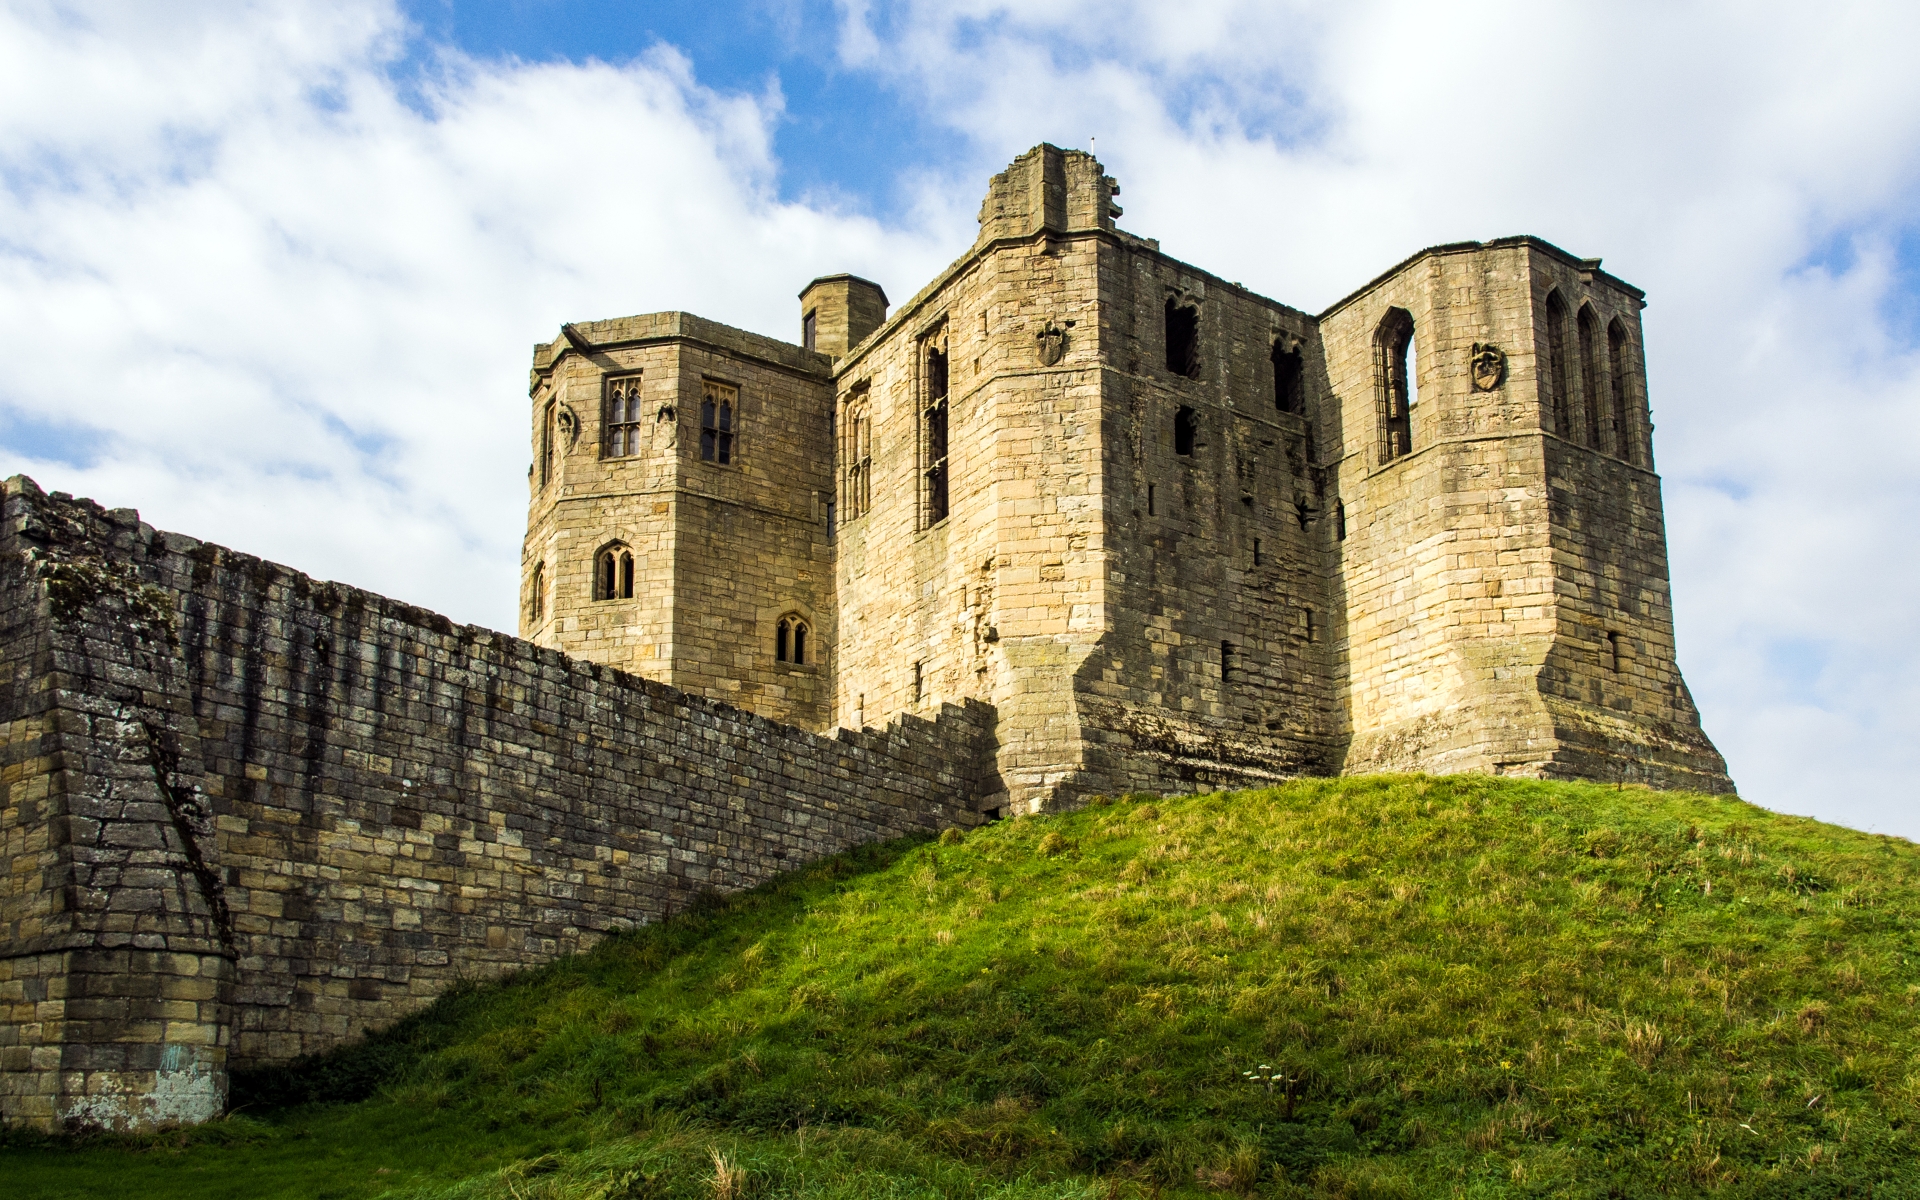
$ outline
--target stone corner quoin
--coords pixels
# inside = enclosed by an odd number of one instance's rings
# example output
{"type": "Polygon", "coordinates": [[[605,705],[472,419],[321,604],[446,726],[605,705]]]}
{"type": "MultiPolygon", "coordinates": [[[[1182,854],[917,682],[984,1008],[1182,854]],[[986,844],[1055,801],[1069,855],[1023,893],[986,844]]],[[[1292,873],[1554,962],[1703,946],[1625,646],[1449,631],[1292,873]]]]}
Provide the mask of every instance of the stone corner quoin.
{"type": "Polygon", "coordinates": [[[571,323],[536,348],[529,381],[531,466],[517,638],[178,535],[14,477],[0,493],[0,673],[7,733],[0,770],[0,1120],[44,1130],[151,1128],[221,1113],[229,1072],[323,1051],[422,1007],[455,979],[502,974],[852,846],[1133,790],[1197,791],[1352,771],[1479,772],[1731,791],[1675,663],[1660,484],[1654,471],[1637,288],[1530,236],[1424,249],[1318,316],[1248,292],[1117,228],[1119,187],[1089,154],[1039,145],[992,179],[970,250],[898,308],[875,283],[845,273],[813,280],[800,295],[798,346],[677,312],[571,323]]]}

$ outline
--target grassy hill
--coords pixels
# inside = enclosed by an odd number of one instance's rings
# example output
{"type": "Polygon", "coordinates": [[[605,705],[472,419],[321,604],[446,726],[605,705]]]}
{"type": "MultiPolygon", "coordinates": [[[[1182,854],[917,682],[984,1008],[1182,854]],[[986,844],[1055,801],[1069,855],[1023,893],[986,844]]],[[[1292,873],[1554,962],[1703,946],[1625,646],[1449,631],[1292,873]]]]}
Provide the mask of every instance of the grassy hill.
{"type": "Polygon", "coordinates": [[[239,1081],[240,1116],[185,1134],[71,1145],[14,1137],[0,1151],[8,1196],[809,1197],[1104,1197],[1218,1194],[1343,1198],[1547,1196],[1920,1197],[1920,848],[1704,796],[1480,778],[1379,777],[1298,782],[1275,790],[1115,803],[851,854],[499,985],[463,989],[402,1026],[331,1058],[239,1081]]]}

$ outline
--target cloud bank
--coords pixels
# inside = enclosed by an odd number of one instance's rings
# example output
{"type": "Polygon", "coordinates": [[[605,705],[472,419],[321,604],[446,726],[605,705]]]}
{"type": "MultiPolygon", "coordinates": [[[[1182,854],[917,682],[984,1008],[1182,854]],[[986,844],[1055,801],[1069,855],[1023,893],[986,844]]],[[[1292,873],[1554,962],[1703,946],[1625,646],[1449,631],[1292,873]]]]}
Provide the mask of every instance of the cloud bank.
{"type": "Polygon", "coordinates": [[[839,5],[839,68],[883,79],[904,110],[951,132],[944,165],[906,184],[924,203],[886,221],[781,189],[778,82],[753,95],[715,92],[670,45],[617,64],[483,60],[423,44],[400,10],[377,0],[216,6],[183,18],[139,5],[0,5],[0,329],[13,368],[0,384],[0,465],[178,529],[508,629],[525,498],[527,349],[563,321],[678,307],[778,336],[792,336],[795,291],[814,274],[851,269],[907,296],[966,244],[984,176],[1038,140],[1095,148],[1125,186],[1126,224],[1194,263],[1311,311],[1425,244],[1522,232],[1542,235],[1646,288],[1650,379],[1666,493],[1683,669],[1745,795],[1768,805],[1920,837],[1920,645],[1913,529],[1920,527],[1914,223],[1920,170],[1920,78],[1906,62],[1920,19],[1908,6],[1667,4],[921,3],[839,5]]]}

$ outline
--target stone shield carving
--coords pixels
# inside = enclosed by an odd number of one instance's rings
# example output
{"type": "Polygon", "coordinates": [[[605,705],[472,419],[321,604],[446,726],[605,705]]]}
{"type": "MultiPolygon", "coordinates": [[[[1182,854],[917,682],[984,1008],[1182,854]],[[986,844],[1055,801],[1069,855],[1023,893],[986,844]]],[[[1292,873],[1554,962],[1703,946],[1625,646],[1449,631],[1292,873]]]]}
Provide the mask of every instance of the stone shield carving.
{"type": "Polygon", "coordinates": [[[556,414],[556,423],[568,449],[572,449],[579,435],[581,425],[578,416],[569,406],[561,404],[556,414]]]}
{"type": "Polygon", "coordinates": [[[1039,357],[1042,364],[1048,366],[1056,365],[1064,356],[1068,339],[1065,330],[1050,322],[1036,335],[1039,357]]]}
{"type": "Polygon", "coordinates": [[[1503,383],[1507,372],[1507,357],[1501,349],[1491,344],[1474,343],[1472,347],[1470,361],[1470,372],[1474,390],[1484,392],[1495,390],[1503,383]]]}

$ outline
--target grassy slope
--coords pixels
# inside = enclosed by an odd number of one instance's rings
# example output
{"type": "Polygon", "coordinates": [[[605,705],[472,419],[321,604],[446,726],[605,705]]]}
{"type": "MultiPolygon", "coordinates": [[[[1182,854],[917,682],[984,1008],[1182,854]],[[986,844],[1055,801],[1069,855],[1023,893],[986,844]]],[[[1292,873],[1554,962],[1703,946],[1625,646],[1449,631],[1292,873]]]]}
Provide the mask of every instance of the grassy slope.
{"type": "Polygon", "coordinates": [[[505,984],[462,992],[356,1051],[250,1084],[256,1103],[369,1094],[365,1101],[271,1108],[188,1135],[72,1148],[16,1139],[0,1152],[9,1195],[557,1197],[714,1196],[715,1151],[746,1172],[744,1195],[1069,1197],[1225,1191],[1278,1196],[1920,1196],[1914,1122],[1920,1114],[1920,848],[1708,797],[1476,778],[1381,777],[1302,782],[1271,791],[1120,803],[980,829],[962,841],[870,848],[505,984]],[[1264,1064],[1297,1083],[1254,1084],[1243,1073],[1264,1064]]]}

